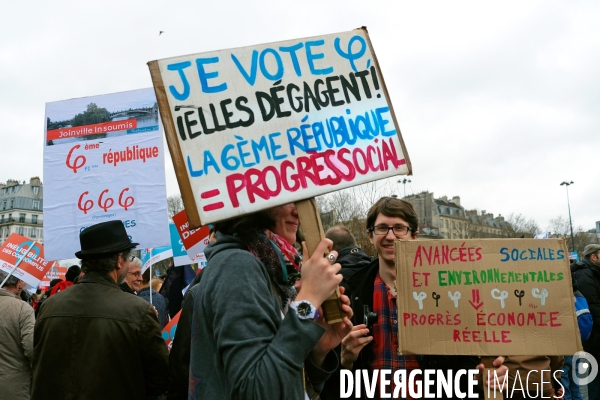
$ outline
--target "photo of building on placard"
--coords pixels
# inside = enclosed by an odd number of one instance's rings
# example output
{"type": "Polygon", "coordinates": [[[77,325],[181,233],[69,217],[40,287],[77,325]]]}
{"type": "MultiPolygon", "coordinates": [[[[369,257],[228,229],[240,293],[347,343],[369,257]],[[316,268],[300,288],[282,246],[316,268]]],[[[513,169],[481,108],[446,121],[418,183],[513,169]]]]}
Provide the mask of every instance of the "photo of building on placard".
{"type": "Polygon", "coordinates": [[[140,98],[138,91],[131,97],[121,95],[117,97],[112,94],[94,97],[93,101],[88,97],[53,103],[48,103],[46,113],[46,146],[62,144],[135,134],[158,130],[159,118],[156,100],[152,93],[146,98],[140,98]]]}

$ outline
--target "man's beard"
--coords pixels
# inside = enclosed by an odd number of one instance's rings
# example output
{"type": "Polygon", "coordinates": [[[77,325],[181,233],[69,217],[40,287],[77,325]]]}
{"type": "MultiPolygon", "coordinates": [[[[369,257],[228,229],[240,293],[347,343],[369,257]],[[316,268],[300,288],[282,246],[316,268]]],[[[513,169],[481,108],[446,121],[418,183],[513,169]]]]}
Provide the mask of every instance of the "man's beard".
{"type": "Polygon", "coordinates": [[[118,278],[118,284],[122,284],[125,280],[127,276],[129,268],[130,267],[127,267],[122,270],[118,278]]]}

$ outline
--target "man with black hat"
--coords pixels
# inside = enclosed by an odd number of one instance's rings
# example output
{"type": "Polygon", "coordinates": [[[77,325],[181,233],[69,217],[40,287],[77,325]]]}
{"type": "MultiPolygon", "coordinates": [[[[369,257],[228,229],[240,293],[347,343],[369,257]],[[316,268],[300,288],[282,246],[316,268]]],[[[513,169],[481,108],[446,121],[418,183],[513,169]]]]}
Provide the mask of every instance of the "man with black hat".
{"type": "MultiPolygon", "coordinates": [[[[590,244],[585,247],[583,253],[583,259],[571,265],[573,288],[579,291],[586,298],[590,312],[593,318],[593,327],[590,339],[583,343],[584,350],[600,361],[600,245],[596,244],[590,244]]],[[[588,386],[589,399],[594,400],[600,397],[600,377],[596,377],[588,386]]]]}
{"type": "Polygon", "coordinates": [[[86,399],[144,399],[148,396],[157,396],[164,392],[167,383],[168,353],[154,309],[149,303],[121,291],[117,283],[121,270],[127,267],[130,261],[130,251],[139,243],[131,243],[122,221],[110,221],[88,227],[80,233],[81,250],[74,254],[82,260],[82,269],[85,274],[77,284],[60,294],[49,298],[40,311],[34,330],[34,350],[33,375],[31,399],[59,398],[86,399]]]}

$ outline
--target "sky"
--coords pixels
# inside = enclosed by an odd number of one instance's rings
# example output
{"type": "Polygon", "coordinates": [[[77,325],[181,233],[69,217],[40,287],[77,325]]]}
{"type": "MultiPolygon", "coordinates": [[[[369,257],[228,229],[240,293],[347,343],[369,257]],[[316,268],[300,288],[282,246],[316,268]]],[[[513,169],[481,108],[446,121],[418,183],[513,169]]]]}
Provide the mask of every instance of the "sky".
{"type": "MultiPolygon", "coordinates": [[[[477,1],[312,1],[167,1],[163,0],[86,2],[65,0],[42,2],[0,2],[0,183],[10,179],[27,180],[34,175],[43,178],[43,144],[45,104],[54,101],[152,87],[147,61],[175,56],[334,33],[367,26],[412,164],[413,175],[406,187],[407,193],[429,190],[437,196],[460,196],[462,205],[505,216],[515,213],[533,219],[545,230],[553,217],[569,218],[564,180],[575,182],[568,188],[573,226],[591,230],[600,219],[600,178],[598,158],[600,154],[600,61],[600,2],[518,1],[487,2],[477,1]]],[[[170,159],[166,158],[167,195],[179,193],[170,159]]],[[[397,194],[404,195],[403,185],[397,185],[397,194]]]]}

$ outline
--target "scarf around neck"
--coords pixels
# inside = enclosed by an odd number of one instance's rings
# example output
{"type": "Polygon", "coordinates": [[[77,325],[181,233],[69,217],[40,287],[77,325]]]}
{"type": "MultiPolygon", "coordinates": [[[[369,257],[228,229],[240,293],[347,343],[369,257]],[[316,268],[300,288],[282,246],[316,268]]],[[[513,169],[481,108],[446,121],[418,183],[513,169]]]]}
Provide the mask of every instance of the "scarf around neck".
{"type": "Polygon", "coordinates": [[[284,238],[269,230],[265,229],[264,231],[260,231],[247,242],[248,250],[265,265],[274,286],[277,290],[279,297],[281,298],[282,308],[286,309],[288,302],[293,300],[296,297],[297,293],[294,287],[288,284],[288,275],[292,273],[299,272],[301,268],[301,258],[295,248],[287,242],[284,238]]]}

